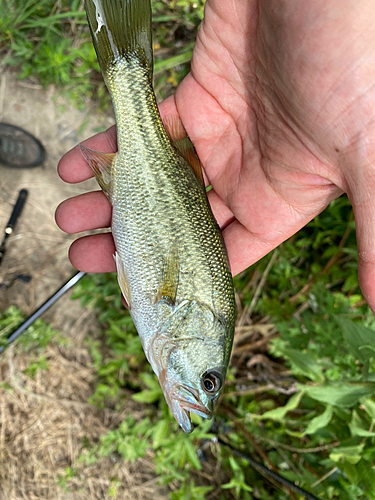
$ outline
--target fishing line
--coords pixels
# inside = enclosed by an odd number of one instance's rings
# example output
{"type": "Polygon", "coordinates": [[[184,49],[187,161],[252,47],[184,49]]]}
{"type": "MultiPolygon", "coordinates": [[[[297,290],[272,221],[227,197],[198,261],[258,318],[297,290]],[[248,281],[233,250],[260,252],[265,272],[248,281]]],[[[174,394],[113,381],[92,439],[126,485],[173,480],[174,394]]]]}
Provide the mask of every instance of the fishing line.
{"type": "Polygon", "coordinates": [[[281,485],[285,486],[296,493],[302,496],[307,500],[320,500],[319,498],[303,489],[297,486],[292,482],[283,477],[254,460],[250,457],[244,454],[229,444],[223,441],[221,438],[217,437],[217,441],[222,445],[230,449],[232,453],[245,460],[255,469],[263,475],[268,478],[270,478],[275,481],[281,485]]]}

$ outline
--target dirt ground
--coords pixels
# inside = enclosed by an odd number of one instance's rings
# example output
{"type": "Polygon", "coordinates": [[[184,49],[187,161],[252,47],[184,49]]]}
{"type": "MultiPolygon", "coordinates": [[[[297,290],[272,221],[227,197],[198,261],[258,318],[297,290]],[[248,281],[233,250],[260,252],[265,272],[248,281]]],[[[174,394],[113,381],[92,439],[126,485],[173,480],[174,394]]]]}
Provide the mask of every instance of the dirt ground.
{"type": "MultiPolygon", "coordinates": [[[[107,499],[112,477],[117,477],[121,485],[116,499],[166,499],[166,493],[156,485],[157,478],[152,474],[151,461],[146,458],[132,467],[105,458],[100,465],[80,467],[80,478],[74,479],[76,486],[68,492],[58,485],[58,480],[66,468],[74,466],[82,448],[83,439],[95,440],[112,428],[116,427],[128,411],[138,411],[130,405],[122,413],[96,409],[86,402],[93,391],[94,377],[85,340],[97,330],[95,317],[90,310],[83,310],[77,301],[69,300],[69,292],[42,317],[71,341],[71,347],[62,347],[51,344],[44,353],[49,364],[49,371],[39,371],[34,380],[22,373],[33,357],[33,352],[21,353],[12,346],[0,355],[0,381],[8,384],[6,389],[0,385],[0,500],[26,499],[31,500],[66,500],[107,499]]],[[[69,263],[67,255],[69,246],[74,237],[62,233],[54,223],[54,211],[62,200],[97,187],[93,180],[77,185],[67,185],[57,176],[57,164],[62,155],[79,142],[113,123],[113,115],[100,116],[91,108],[79,112],[62,99],[57,90],[52,87],[46,90],[31,82],[19,82],[11,73],[2,73],[0,77],[0,122],[6,122],[22,127],[40,139],[46,148],[47,156],[43,166],[28,170],[16,170],[0,166],[0,235],[8,220],[20,189],[27,187],[29,194],[24,210],[14,233],[8,241],[6,254],[0,269],[0,313],[12,305],[18,306],[25,315],[29,315],[65,282],[75,271],[69,263]],[[31,278],[27,284],[18,277],[23,275],[31,278]]]]}

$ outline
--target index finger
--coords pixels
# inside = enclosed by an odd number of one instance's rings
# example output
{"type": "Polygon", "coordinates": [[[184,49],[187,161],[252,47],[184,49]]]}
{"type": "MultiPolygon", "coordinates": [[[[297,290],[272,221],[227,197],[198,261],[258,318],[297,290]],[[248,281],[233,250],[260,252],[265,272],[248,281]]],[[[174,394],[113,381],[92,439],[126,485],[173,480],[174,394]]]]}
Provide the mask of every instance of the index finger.
{"type": "MultiPolygon", "coordinates": [[[[79,148],[79,144],[63,156],[58,165],[58,173],[62,180],[69,183],[78,183],[93,177],[93,173],[83,156],[79,148]]],[[[96,151],[107,153],[113,153],[117,151],[117,143],[116,126],[114,125],[104,132],[102,132],[82,142],[83,145],[96,151]]]]}

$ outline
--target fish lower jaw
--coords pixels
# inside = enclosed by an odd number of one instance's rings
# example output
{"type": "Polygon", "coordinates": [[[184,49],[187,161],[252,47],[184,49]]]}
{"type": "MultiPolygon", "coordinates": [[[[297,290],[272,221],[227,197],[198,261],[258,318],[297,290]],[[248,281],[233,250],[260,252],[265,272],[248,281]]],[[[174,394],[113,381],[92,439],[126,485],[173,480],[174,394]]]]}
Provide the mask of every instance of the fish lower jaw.
{"type": "Polygon", "coordinates": [[[187,390],[187,388],[183,388],[185,389],[183,393],[181,393],[181,389],[172,392],[172,398],[170,408],[176,420],[184,431],[188,433],[192,432],[193,428],[194,428],[190,417],[190,413],[194,413],[203,418],[208,419],[212,419],[212,412],[201,403],[194,393],[194,389],[187,390]]]}
{"type": "Polygon", "coordinates": [[[190,416],[190,413],[194,413],[204,418],[209,420],[212,418],[212,414],[202,411],[198,408],[186,407],[180,404],[179,403],[180,409],[178,413],[172,412],[176,420],[185,433],[191,433],[194,429],[190,416]]]}
{"type": "Polygon", "coordinates": [[[180,420],[177,420],[177,418],[175,417],[177,421],[180,426],[185,433],[191,433],[194,429],[194,427],[191,421],[189,411],[186,410],[182,408],[180,412],[184,414],[184,418],[180,420]]]}

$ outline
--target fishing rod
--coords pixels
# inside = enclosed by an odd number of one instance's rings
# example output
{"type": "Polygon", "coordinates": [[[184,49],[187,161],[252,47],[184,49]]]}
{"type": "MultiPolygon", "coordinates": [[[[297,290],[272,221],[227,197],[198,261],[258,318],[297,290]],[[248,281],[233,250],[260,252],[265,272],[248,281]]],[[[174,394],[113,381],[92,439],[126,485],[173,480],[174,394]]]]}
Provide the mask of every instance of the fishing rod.
{"type": "MultiPolygon", "coordinates": [[[[79,281],[86,273],[80,271],[75,274],[65,283],[49,298],[30,316],[13,332],[7,338],[4,346],[0,346],[0,355],[4,350],[4,349],[17,339],[21,334],[25,332],[30,325],[37,319],[63,295],[79,281]]],[[[28,193],[27,189],[21,189],[16,202],[14,206],[10,217],[4,231],[4,235],[0,245],[0,266],[4,256],[6,243],[9,237],[13,232],[17,221],[23,210],[28,193]]]]}
{"type": "Polygon", "coordinates": [[[0,347],[0,355],[4,350],[4,349],[17,339],[21,334],[25,332],[30,325],[37,319],[48,309],[63,295],[77,283],[86,273],[81,271],[80,271],[75,274],[65,283],[49,298],[30,316],[11,334],[7,337],[5,346],[0,347]]]}
{"type": "Polygon", "coordinates": [[[27,189],[21,189],[18,196],[17,200],[13,208],[11,215],[7,224],[4,231],[4,235],[2,241],[0,245],[0,266],[3,259],[5,253],[5,249],[6,243],[9,237],[13,232],[17,221],[23,209],[28,193],[27,189]]]}
{"type": "Polygon", "coordinates": [[[220,438],[216,437],[218,443],[223,446],[229,448],[232,452],[234,454],[248,462],[251,466],[267,478],[271,479],[281,485],[285,486],[302,497],[307,500],[320,500],[319,498],[303,489],[297,486],[292,482],[281,476],[277,473],[271,470],[235,448],[231,445],[220,438]]]}

